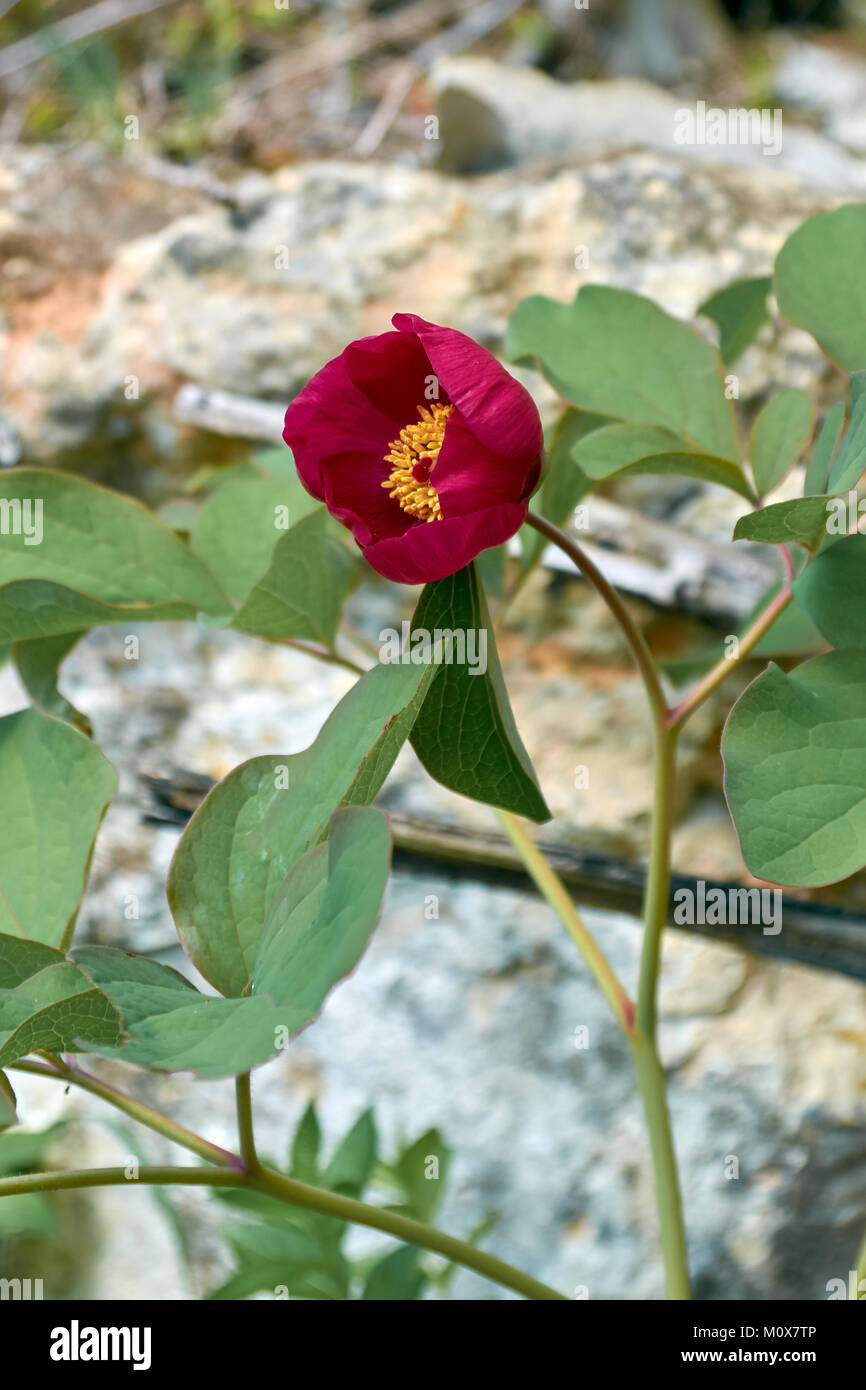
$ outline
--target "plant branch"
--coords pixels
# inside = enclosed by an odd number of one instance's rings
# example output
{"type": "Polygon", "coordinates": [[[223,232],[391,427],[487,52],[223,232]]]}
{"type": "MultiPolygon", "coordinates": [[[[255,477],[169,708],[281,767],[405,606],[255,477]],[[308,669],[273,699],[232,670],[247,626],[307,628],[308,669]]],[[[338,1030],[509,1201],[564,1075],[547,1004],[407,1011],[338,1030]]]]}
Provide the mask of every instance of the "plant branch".
{"type": "Polygon", "coordinates": [[[256,1172],[260,1166],[255,1144],[251,1096],[251,1079],[249,1071],[236,1076],[235,1083],[238,1130],[241,1156],[245,1169],[249,1172],[256,1172]]]}
{"type": "Polygon", "coordinates": [[[60,1081],[94,1095],[131,1118],[196,1154],[206,1161],[221,1166],[241,1166],[237,1156],[197,1135],[110,1085],[89,1074],[71,1062],[53,1058],[50,1063],[21,1060],[11,1065],[10,1069],[60,1081]]]}
{"type": "Polygon", "coordinates": [[[742,663],[792,600],[793,595],[790,579],[738,641],[737,655],[729,657],[725,656],[701,679],[690,693],[668,714],[668,727],[673,730],[679,729],[697,708],[722,684],[729,674],[742,663]]]}
{"type": "Polygon", "coordinates": [[[252,1173],[233,1169],[205,1169],[164,1166],[142,1166],[134,1179],[124,1167],[30,1174],[0,1178],[0,1197],[27,1193],[126,1185],[183,1185],[244,1188],[258,1191],[288,1204],[382,1231],[404,1242],[443,1256],[533,1300],[566,1301],[564,1295],[503,1261],[462,1241],[408,1217],[287,1178],[269,1169],[261,1168],[252,1173]]]}
{"type": "Polygon", "coordinates": [[[633,1045],[633,1054],[650,1140],[667,1298],[675,1300],[691,1299],[687,1244],[675,1152],[666,1095],[665,1077],[657,1046],[657,992],[663,932],[666,925],[670,887],[670,846],[676,761],[677,731],[656,725],[655,775],[650,856],[644,904],[644,928],[637,1007],[637,1030],[633,1045]]]}
{"type": "Polygon", "coordinates": [[[529,874],[542,894],[553,908],[586,961],[622,1029],[630,1039],[634,1036],[635,1007],[606,957],[587,928],[573,902],[570,894],[555,871],[517,817],[498,808],[497,815],[529,874]]]}
{"type": "Polygon", "coordinates": [[[665,719],[668,713],[667,701],[655,663],[646,641],[619,595],[594,563],[577,544],[555,525],[534,512],[528,511],[526,521],[567,555],[600,595],[618,624],[635,660],[643,680],[654,716],[657,721],[665,719]]]}

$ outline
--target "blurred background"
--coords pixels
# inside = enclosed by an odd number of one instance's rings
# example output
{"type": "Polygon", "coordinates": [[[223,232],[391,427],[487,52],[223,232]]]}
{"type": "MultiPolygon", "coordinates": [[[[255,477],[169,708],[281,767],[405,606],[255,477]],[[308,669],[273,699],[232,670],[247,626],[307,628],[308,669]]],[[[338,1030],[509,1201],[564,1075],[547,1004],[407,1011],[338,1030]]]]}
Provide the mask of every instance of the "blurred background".
{"type": "MultiPolygon", "coordinates": [[[[831,0],[644,0],[316,3],[311,0],[106,0],[94,5],[0,0],[0,462],[70,469],[139,495],[182,532],[218,472],[278,442],[281,411],[310,375],[355,336],[384,331],[398,309],[457,326],[500,354],[509,313],[530,292],[567,299],[587,280],[637,290],[687,319],[711,292],[740,277],[768,274],[780,243],[807,216],[866,192],[866,4],[831,0]],[[782,112],[783,147],[677,145],[674,113],[697,102],[782,112]]],[[[253,1077],[263,1151],[282,1162],[308,1103],[316,1103],[325,1157],[371,1105],[385,1162],[374,1165],[367,1120],[350,1145],[368,1194],[394,1193],[419,1213],[435,1199],[413,1186],[418,1153],[447,1153],[434,1218],[562,1288],[596,1298],[660,1298],[652,1183],[630,1058],[572,947],[546,906],[507,883],[456,876],[418,844],[398,859],[382,923],[362,964],[289,1051],[253,1077]]],[[[674,930],[666,938],[661,1024],[698,1298],[825,1299],[829,1280],[848,1278],[866,1215],[866,1036],[862,968],[820,970],[791,960],[786,931],[769,957],[674,930]]],[[[99,839],[81,936],[142,951],[183,968],[164,894],[165,871],[200,778],[217,778],[251,755],[305,748],[353,679],[349,673],[238,634],[170,625],[141,628],[139,661],[126,660],[119,628],[91,633],[65,662],[62,685],[121,774],[121,787],[99,839]]],[[[641,689],[604,609],[579,579],[543,565],[509,605],[494,572],[501,650],[517,719],[556,819],[541,834],[572,855],[589,883],[587,919],[624,979],[634,981],[640,940],[632,895],[611,896],[610,877],[637,871],[647,844],[651,748],[641,689]]],[[[284,1257],[279,1222],[267,1238],[206,1193],[122,1191],[7,1202],[0,1214],[0,1271],[44,1278],[46,1297],[181,1299],[273,1289],[284,1257]]],[[[635,479],[605,486],[591,503],[589,545],[624,591],[655,650],[685,671],[693,653],[736,628],[775,574],[773,554],[729,541],[739,502],[689,480],[635,479]]],[[[95,1102],[22,1076],[23,1132],[0,1136],[0,1168],[169,1158],[158,1138],[107,1127],[95,1102]]],[[[721,793],[718,735],[732,691],[704,708],[685,733],[674,857],[678,872],[735,883],[746,880],[721,793]]],[[[846,389],[810,338],[772,317],[737,367],[742,424],[782,385],[811,389],[822,411],[846,389]]],[[[232,1143],[233,1088],[100,1065],[99,1071],[219,1142],[232,1143]]],[[[473,835],[497,831],[494,814],[432,785],[406,750],[382,800],[397,815],[473,835]]],[[[415,596],[366,574],[350,605],[350,622],[369,641],[410,614],[415,596]]],[[[385,1297],[505,1297],[473,1275],[441,1278],[436,1265],[394,1272],[385,1297]]],[[[390,1243],[351,1232],[354,1298],[390,1243]]],[[[866,908],[858,877],[821,899],[855,913],[866,908]]],[[[549,422],[562,406],[537,375],[519,371],[549,422]]],[[[0,713],[26,700],[9,664],[0,667],[0,713]]],[[[822,931],[819,902],[806,930],[822,931]]]]}

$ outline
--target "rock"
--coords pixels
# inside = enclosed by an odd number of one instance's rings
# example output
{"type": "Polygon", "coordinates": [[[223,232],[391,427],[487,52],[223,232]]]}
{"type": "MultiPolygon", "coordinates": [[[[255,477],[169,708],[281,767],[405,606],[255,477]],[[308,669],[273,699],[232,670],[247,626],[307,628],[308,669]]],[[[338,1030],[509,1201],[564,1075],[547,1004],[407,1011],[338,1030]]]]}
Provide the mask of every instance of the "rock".
{"type": "MultiPolygon", "coordinates": [[[[739,276],[766,272],[784,236],[808,214],[832,202],[783,177],[767,178],[768,169],[704,169],[677,155],[645,152],[599,157],[469,181],[429,170],[341,163],[302,164],[239,188],[233,209],[197,194],[198,210],[106,252],[109,263],[82,282],[49,262],[52,279],[36,293],[9,300],[0,329],[3,413],[26,461],[87,449],[87,459],[120,453],[124,469],[130,448],[174,457],[178,450],[178,426],[170,405],[184,380],[284,404],[347,339],[385,330],[394,311],[410,309],[462,329],[497,351],[511,311],[523,296],[537,291],[568,300],[584,280],[615,284],[653,296],[673,313],[689,317],[708,292],[739,276]],[[578,246],[589,252],[588,268],[574,269],[578,246]]],[[[766,389],[784,367],[786,380],[813,379],[824,363],[806,335],[776,328],[739,365],[742,399],[766,389]]],[[[37,244],[53,236],[54,212],[43,205],[44,185],[19,174],[37,244]]],[[[557,399],[534,372],[522,375],[549,414],[557,399]]],[[[60,161],[70,183],[78,176],[77,164],[60,161]]]]}
{"type": "Polygon", "coordinates": [[[443,168],[464,173],[475,173],[568,155],[612,145],[624,148],[637,145],[702,163],[731,165],[791,174],[813,188],[846,194],[866,191],[866,166],[831,141],[805,127],[797,128],[779,115],[778,149],[776,131],[763,133],[760,141],[741,142],[736,134],[723,144],[708,143],[705,124],[699,124],[695,135],[684,125],[690,114],[711,107],[713,103],[689,103],[649,83],[627,78],[562,84],[537,71],[507,67],[490,59],[458,57],[436,63],[430,78],[438,98],[443,168]]]}

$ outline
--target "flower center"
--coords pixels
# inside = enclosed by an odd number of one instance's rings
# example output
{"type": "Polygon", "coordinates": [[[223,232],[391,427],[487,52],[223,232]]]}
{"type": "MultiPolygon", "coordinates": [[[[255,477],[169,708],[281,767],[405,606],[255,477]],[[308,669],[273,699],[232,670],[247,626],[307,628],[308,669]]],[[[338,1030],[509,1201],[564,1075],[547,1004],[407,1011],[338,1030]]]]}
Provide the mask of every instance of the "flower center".
{"type": "Polygon", "coordinates": [[[409,514],[427,522],[443,519],[438,494],[429,481],[444,440],[446,424],[454,405],[433,402],[430,407],[418,406],[420,421],[406,425],[401,431],[398,439],[390,443],[385,461],[393,466],[390,475],[380,486],[390,489],[389,496],[396,499],[400,507],[409,514]]]}

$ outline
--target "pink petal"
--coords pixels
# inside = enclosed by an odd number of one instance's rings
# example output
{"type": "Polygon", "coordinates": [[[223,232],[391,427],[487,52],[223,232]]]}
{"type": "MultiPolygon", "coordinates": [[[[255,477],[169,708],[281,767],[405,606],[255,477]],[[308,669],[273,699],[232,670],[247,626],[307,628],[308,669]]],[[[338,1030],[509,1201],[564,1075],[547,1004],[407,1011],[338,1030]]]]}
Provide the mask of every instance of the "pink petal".
{"type": "Polygon", "coordinates": [[[423,348],[415,334],[388,333],[359,340],[347,346],[344,356],[349,377],[378,410],[403,426],[418,420],[418,406],[425,404],[427,379],[435,374],[423,348]]]}
{"type": "Polygon", "coordinates": [[[363,549],[365,558],[378,573],[393,581],[408,584],[422,584],[446,577],[461,569],[483,550],[501,544],[515,534],[525,519],[528,504],[524,502],[501,505],[471,514],[412,526],[403,536],[381,540],[363,549]]]}
{"type": "Polygon", "coordinates": [[[283,438],[292,450],[298,473],[305,488],[315,497],[324,500],[324,485],[321,474],[321,462],[329,456],[368,450],[373,457],[383,458],[394,435],[394,421],[376,408],[362,391],[351,381],[346,367],[345,352],[322,367],[290,404],[286,412],[283,438]]]}
{"type": "Polygon", "coordinates": [[[467,336],[455,330],[431,324],[414,314],[396,314],[391,321],[400,332],[417,334],[444,391],[461,412],[473,433],[489,449],[503,456],[532,458],[542,452],[542,429],[537,409],[530,395],[489,352],[467,336]]]}
{"type": "Polygon", "coordinates": [[[540,470],[540,459],[510,458],[486,448],[477,438],[458,411],[454,411],[447,422],[443,444],[430,479],[437,491],[445,518],[477,511],[487,507],[520,501],[532,491],[540,470]]]}
{"type": "Polygon", "coordinates": [[[391,465],[367,453],[346,453],[323,460],[321,467],[323,499],[332,515],[350,530],[360,546],[367,546],[385,537],[401,536],[412,524],[413,520],[380,484],[389,477],[391,465]]]}

